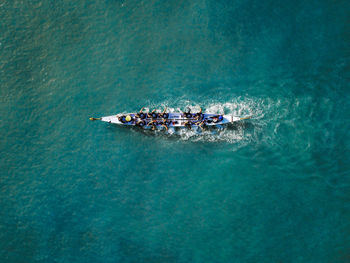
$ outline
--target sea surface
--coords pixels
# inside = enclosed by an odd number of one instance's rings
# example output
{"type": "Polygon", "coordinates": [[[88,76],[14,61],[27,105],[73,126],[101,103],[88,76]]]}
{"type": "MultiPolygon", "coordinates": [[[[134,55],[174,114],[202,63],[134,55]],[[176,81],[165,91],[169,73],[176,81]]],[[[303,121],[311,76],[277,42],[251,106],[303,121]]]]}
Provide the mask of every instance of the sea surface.
{"type": "Polygon", "coordinates": [[[316,262],[350,262],[350,1],[206,0],[178,1],[134,0],[77,1],[65,0],[1,0],[0,6],[0,263],[26,262],[199,262],[316,262]],[[136,112],[142,107],[160,110],[167,106],[171,110],[191,110],[242,116],[253,115],[252,119],[223,129],[198,132],[185,130],[170,134],[161,131],[147,132],[96,121],[89,121],[89,117],[106,116],[121,112],[136,112]]]}

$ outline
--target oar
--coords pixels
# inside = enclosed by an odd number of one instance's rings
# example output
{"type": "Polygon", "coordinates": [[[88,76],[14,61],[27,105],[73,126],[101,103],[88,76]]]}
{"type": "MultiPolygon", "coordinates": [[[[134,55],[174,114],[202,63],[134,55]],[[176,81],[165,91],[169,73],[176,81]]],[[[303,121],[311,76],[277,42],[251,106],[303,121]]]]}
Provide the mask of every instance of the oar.
{"type": "Polygon", "coordinates": [[[101,120],[103,118],[98,118],[90,117],[89,119],[92,121],[97,120],[101,120]]]}

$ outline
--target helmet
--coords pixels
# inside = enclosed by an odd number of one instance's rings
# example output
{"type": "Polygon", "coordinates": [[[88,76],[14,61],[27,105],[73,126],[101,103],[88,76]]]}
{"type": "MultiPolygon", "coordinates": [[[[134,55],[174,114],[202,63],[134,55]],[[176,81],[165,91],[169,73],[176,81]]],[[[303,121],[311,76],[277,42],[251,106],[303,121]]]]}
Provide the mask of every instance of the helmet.
{"type": "Polygon", "coordinates": [[[131,116],[129,115],[127,115],[125,119],[128,123],[129,122],[131,121],[131,116]]]}

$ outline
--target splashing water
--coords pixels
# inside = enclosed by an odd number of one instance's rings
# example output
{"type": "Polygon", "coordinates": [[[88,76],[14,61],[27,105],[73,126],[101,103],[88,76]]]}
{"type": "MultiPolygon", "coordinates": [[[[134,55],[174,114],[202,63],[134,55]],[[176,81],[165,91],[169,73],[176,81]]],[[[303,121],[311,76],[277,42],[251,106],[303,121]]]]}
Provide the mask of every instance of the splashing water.
{"type": "Polygon", "coordinates": [[[166,107],[168,112],[180,112],[189,110],[192,112],[198,112],[202,108],[203,113],[209,113],[224,114],[238,116],[252,116],[252,119],[232,124],[202,130],[198,127],[193,127],[191,130],[187,129],[169,129],[169,131],[165,133],[161,130],[153,131],[144,130],[148,134],[152,133],[157,136],[178,137],[182,140],[196,141],[203,142],[225,142],[233,144],[241,143],[242,144],[248,143],[251,139],[256,137],[259,132],[264,125],[262,120],[264,116],[264,101],[252,98],[247,98],[243,99],[239,97],[226,103],[210,102],[200,106],[196,103],[185,100],[171,101],[162,102],[160,105],[153,104],[147,105],[144,109],[144,111],[151,111],[157,108],[159,112],[166,107]]]}
{"type": "MultiPolygon", "coordinates": [[[[283,147],[286,136],[286,131],[289,140],[296,142],[294,147],[299,147],[298,150],[305,151],[310,146],[312,134],[301,134],[302,127],[311,127],[315,124],[315,120],[312,116],[319,106],[319,102],[314,102],[310,96],[305,96],[293,100],[283,97],[273,99],[269,98],[238,97],[224,103],[213,101],[209,101],[205,103],[198,103],[180,99],[172,101],[165,101],[159,104],[151,103],[145,107],[145,111],[149,111],[155,109],[161,110],[167,107],[168,112],[181,112],[189,109],[193,112],[198,112],[202,107],[202,111],[208,113],[227,114],[241,117],[248,116],[252,116],[251,119],[242,121],[235,123],[205,130],[195,127],[191,130],[187,129],[170,129],[166,134],[163,130],[143,132],[157,136],[165,136],[171,138],[176,138],[184,141],[203,142],[225,142],[230,144],[234,144],[240,147],[252,143],[264,144],[270,146],[283,147]],[[308,118],[303,118],[303,116],[308,116],[308,118]]],[[[330,117],[325,116],[326,118],[317,121],[318,125],[324,125],[321,123],[329,121],[330,117]]],[[[331,101],[325,101],[321,104],[327,105],[332,108],[331,101]]]]}

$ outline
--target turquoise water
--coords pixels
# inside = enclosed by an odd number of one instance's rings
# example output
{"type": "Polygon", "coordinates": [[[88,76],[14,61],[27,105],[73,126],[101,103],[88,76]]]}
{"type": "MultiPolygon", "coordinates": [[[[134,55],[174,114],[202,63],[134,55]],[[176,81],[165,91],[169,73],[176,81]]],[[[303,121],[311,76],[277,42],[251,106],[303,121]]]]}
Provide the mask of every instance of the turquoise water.
{"type": "Polygon", "coordinates": [[[112,1],[35,1],[3,0],[0,4],[1,149],[0,206],[0,262],[318,262],[350,262],[350,132],[350,52],[349,1],[199,1],[112,1]],[[100,122],[90,122],[88,118],[138,110],[143,106],[152,109],[166,106],[176,110],[202,107],[204,111],[240,115],[253,115],[253,119],[220,131],[207,131],[200,135],[189,130],[173,134],[145,132],[100,122]]]}

